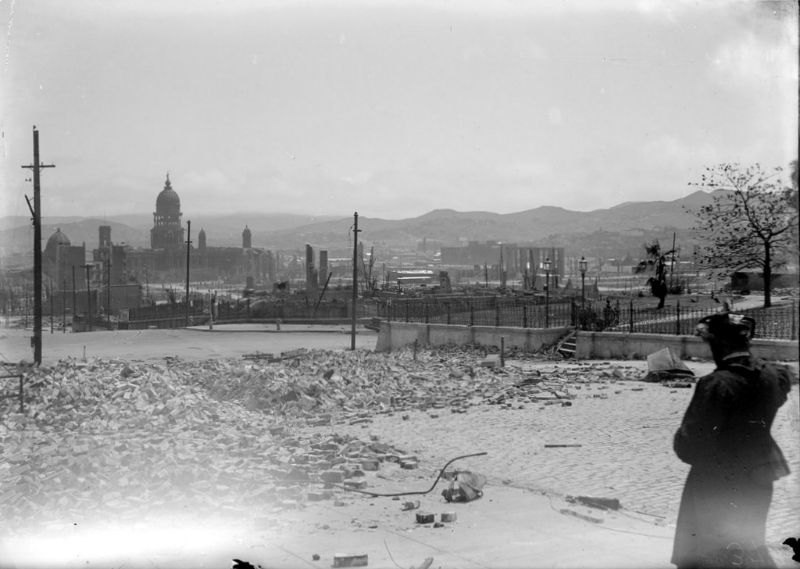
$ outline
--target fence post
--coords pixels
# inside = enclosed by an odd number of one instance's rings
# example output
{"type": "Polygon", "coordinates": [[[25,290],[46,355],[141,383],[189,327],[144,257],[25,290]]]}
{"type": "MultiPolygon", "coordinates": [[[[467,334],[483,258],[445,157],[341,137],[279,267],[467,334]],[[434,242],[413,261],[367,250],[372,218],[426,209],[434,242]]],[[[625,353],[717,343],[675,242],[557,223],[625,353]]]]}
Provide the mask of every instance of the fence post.
{"type": "Polygon", "coordinates": [[[571,326],[576,326],[577,324],[576,303],[574,297],[573,299],[572,297],[570,306],[571,310],[571,326]]]}
{"type": "Polygon", "coordinates": [[[450,304],[449,302],[445,304],[446,308],[446,312],[447,324],[450,325],[451,323],[451,313],[450,304]]]}
{"type": "Polygon", "coordinates": [[[248,319],[249,318],[251,317],[251,300],[248,296],[246,304],[247,312],[248,319]]]}
{"type": "Polygon", "coordinates": [[[408,323],[409,321],[409,312],[410,308],[409,304],[409,300],[406,300],[405,303],[405,322],[408,323]]]}
{"type": "Polygon", "coordinates": [[[676,303],[676,335],[680,335],[681,333],[680,307],[680,303],[679,298],[676,303]]]}
{"type": "Polygon", "coordinates": [[[633,333],[634,329],[634,312],[633,299],[631,298],[629,302],[629,333],[633,333]]]}
{"type": "Polygon", "coordinates": [[[499,303],[495,297],[495,326],[498,327],[500,326],[500,308],[499,303]]]}
{"type": "Polygon", "coordinates": [[[797,340],[797,318],[796,320],[797,312],[797,307],[794,300],[792,300],[792,312],[791,310],[792,315],[791,328],[790,336],[791,340],[797,340]]]}
{"type": "Polygon", "coordinates": [[[427,301],[424,306],[424,313],[425,323],[428,324],[429,322],[429,304],[427,301]]]}
{"type": "Polygon", "coordinates": [[[470,326],[474,326],[474,308],[471,300],[469,301],[470,317],[470,326]]]}
{"type": "Polygon", "coordinates": [[[527,328],[528,326],[527,308],[527,304],[523,304],[523,328],[527,328]]]}

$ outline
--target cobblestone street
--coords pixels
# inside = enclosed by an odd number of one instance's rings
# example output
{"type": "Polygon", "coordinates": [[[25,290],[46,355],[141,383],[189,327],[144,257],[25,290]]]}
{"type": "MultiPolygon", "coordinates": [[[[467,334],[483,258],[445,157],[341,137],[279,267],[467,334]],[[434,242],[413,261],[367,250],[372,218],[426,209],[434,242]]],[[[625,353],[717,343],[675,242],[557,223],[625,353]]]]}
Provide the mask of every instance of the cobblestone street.
{"type": "MultiPolygon", "coordinates": [[[[689,469],[672,451],[672,437],[679,425],[694,389],[665,387],[659,384],[620,380],[610,384],[583,384],[569,390],[576,395],[570,406],[514,402],[511,406],[483,405],[470,408],[467,413],[452,413],[448,408],[411,412],[406,420],[399,414],[378,416],[368,425],[334,426],[335,431],[363,435],[365,429],[383,441],[419,455],[423,465],[434,471],[452,457],[485,450],[489,455],[460,462],[455,467],[475,470],[487,475],[491,483],[562,494],[618,498],[626,511],[643,513],[655,520],[674,525],[684,481],[689,469]],[[545,448],[545,444],[580,445],[572,447],[545,448]]],[[[795,508],[800,490],[800,409],[796,384],[786,404],[779,410],[772,432],[790,464],[793,473],[777,482],[767,529],[768,541],[774,545],[797,533],[800,526],[800,512],[795,508]]],[[[703,362],[688,365],[699,376],[711,371],[714,364],[703,362]]],[[[549,373],[573,364],[551,363],[537,366],[549,373]]],[[[631,366],[646,370],[646,362],[623,362],[630,380],[631,366]]]]}

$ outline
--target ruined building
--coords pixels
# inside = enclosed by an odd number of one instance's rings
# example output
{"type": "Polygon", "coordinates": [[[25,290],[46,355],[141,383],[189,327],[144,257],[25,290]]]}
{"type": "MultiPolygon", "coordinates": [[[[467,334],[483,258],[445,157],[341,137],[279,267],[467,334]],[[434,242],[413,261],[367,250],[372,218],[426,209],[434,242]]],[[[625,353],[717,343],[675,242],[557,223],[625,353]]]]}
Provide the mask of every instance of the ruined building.
{"type": "Polygon", "coordinates": [[[83,266],[86,262],[86,249],[85,244],[78,246],[73,246],[67,236],[59,228],[49,238],[44,249],[42,259],[43,272],[47,280],[48,287],[53,290],[72,289],[73,274],[78,285],[83,282],[84,274],[83,266]]]}

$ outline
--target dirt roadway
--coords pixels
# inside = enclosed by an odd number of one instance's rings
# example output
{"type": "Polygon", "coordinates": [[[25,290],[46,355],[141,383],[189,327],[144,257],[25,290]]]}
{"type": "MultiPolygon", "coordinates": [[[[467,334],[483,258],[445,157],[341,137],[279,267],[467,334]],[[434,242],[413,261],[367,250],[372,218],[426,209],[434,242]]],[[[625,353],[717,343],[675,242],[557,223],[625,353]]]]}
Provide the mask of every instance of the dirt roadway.
{"type": "MultiPolygon", "coordinates": [[[[313,328],[308,326],[283,326],[279,333],[273,327],[253,325],[248,327],[216,327],[214,331],[202,328],[167,330],[147,330],[99,331],[79,333],[43,332],[43,365],[51,365],[67,357],[137,360],[161,360],[166,357],[177,357],[183,360],[201,360],[213,358],[239,357],[245,354],[258,352],[277,353],[300,348],[315,349],[349,349],[351,340],[347,326],[329,326],[313,328]]],[[[10,362],[32,361],[32,350],[30,346],[31,330],[5,328],[0,330],[0,361],[10,362]]],[[[356,337],[356,348],[374,349],[378,334],[359,327],[356,337]]]]}

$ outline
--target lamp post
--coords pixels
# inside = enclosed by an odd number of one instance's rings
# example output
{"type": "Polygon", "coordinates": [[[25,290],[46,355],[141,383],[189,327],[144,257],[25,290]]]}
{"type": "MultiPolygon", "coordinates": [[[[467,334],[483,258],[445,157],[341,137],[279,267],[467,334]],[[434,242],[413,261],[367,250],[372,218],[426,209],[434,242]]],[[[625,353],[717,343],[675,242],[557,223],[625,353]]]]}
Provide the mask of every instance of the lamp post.
{"type": "Polygon", "coordinates": [[[549,328],[549,277],[551,266],[551,262],[548,256],[543,264],[545,270],[546,278],[545,286],[546,296],[545,326],[547,328],[549,328]]]}
{"type": "Polygon", "coordinates": [[[588,265],[588,264],[583,255],[579,262],[579,268],[581,275],[582,281],[582,285],[581,289],[582,293],[582,300],[581,307],[583,310],[585,303],[585,277],[588,265]]]}

